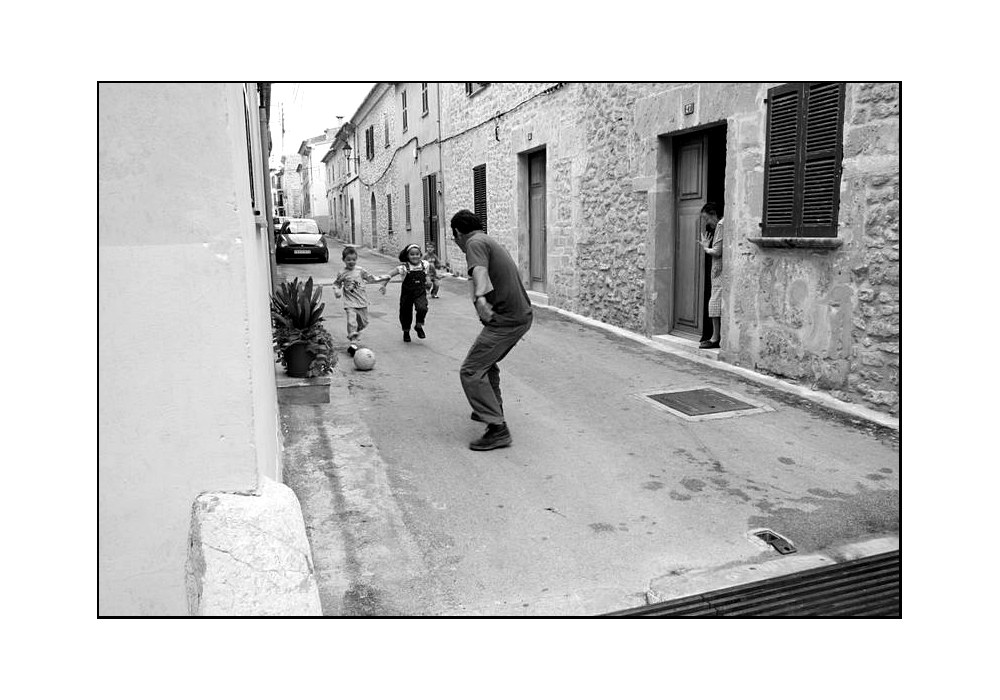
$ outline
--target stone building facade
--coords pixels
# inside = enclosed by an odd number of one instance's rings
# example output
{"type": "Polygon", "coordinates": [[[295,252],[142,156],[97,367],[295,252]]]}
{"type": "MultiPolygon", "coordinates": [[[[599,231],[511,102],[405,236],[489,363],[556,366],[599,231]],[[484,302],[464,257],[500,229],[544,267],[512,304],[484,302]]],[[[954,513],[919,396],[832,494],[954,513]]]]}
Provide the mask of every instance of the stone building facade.
{"type": "Polygon", "coordinates": [[[377,83],[349,122],[342,128],[325,159],[334,179],[331,189],[331,205],[334,212],[341,211],[335,235],[342,240],[376,249],[394,257],[405,244],[416,243],[422,246],[429,240],[439,247],[444,239],[443,217],[430,215],[442,207],[437,83],[377,83]],[[349,224],[353,200],[355,224],[352,238],[349,224]],[[344,156],[345,145],[350,145],[350,156],[344,156]]]}
{"type": "Polygon", "coordinates": [[[285,205],[285,215],[292,218],[302,217],[304,212],[301,169],[302,157],[297,154],[289,154],[281,157],[282,166],[281,171],[282,195],[285,205]]]}
{"type": "MultiPolygon", "coordinates": [[[[447,234],[447,221],[457,209],[477,207],[475,180],[485,172],[485,210],[489,232],[511,251],[535,300],[648,336],[696,346],[708,293],[702,286],[692,202],[717,201],[724,209],[722,344],[717,359],[823,391],[841,400],[896,416],[899,410],[900,319],[899,140],[900,91],[897,83],[848,83],[839,88],[843,116],[836,125],[839,171],[838,206],[831,236],[806,240],[764,235],[770,96],[779,83],[442,83],[434,85],[440,105],[437,141],[441,162],[422,161],[424,140],[412,154],[422,173],[438,166],[438,240],[446,245],[442,257],[458,272],[464,271],[464,256],[447,234]]],[[[367,124],[376,123],[378,155],[362,167],[362,181],[373,183],[378,212],[384,212],[385,191],[397,191],[412,174],[398,154],[408,154],[399,123],[400,88],[408,84],[379,84],[359,112],[359,137],[367,124]],[[387,113],[398,141],[383,147],[381,114],[387,113]]],[[[394,254],[405,240],[377,218],[378,249],[394,254]]]]}
{"type": "Polygon", "coordinates": [[[330,216],[327,173],[321,158],[327,153],[335,135],[337,129],[327,129],[324,134],[307,139],[301,143],[298,153],[301,158],[301,172],[303,211],[302,215],[306,218],[311,218],[316,221],[320,231],[326,233],[330,231],[330,216]]]}

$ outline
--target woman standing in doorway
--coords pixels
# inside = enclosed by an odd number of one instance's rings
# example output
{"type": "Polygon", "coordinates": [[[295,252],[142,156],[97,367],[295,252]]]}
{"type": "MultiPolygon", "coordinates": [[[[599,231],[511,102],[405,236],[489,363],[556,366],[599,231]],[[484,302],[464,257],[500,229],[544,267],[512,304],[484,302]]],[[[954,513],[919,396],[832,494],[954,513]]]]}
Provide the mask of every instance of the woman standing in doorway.
{"type": "Polygon", "coordinates": [[[720,339],[722,292],[722,279],[723,221],[719,216],[719,211],[716,203],[710,202],[702,206],[701,213],[705,228],[701,235],[700,242],[706,254],[711,257],[712,262],[711,271],[711,294],[708,306],[708,312],[712,325],[712,334],[711,339],[700,342],[699,347],[705,349],[720,348],[720,339]]]}

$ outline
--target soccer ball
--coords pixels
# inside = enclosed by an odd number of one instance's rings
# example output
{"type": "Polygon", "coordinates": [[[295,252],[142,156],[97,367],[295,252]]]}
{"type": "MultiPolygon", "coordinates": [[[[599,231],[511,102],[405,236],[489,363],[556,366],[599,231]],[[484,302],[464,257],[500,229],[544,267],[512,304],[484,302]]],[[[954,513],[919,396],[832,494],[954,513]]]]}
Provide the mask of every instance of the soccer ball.
{"type": "Polygon", "coordinates": [[[355,366],[358,370],[367,371],[372,369],[375,364],[375,355],[369,348],[360,348],[355,351],[353,359],[355,366]]]}

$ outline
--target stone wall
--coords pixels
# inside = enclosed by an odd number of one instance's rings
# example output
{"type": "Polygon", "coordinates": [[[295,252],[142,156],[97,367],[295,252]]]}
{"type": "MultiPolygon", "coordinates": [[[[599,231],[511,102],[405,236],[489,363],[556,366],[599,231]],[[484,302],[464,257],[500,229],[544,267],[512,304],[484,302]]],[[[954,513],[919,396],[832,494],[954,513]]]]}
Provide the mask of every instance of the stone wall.
{"type": "MultiPolygon", "coordinates": [[[[720,359],[832,393],[837,398],[895,414],[899,407],[899,95],[897,84],[847,84],[838,236],[843,246],[830,250],[760,248],[749,240],[760,235],[766,150],[767,90],[776,84],[755,83],[493,84],[470,98],[461,83],[442,84],[442,167],[445,184],[444,221],[460,208],[473,208],[472,167],[486,162],[489,233],[510,250],[527,280],[526,154],[544,147],[547,167],[547,292],[550,304],[648,336],[654,332],[654,310],[669,306],[672,292],[672,139],[696,129],[720,125],[726,126],[723,340],[720,359]]],[[[464,255],[450,242],[447,255],[456,270],[464,271],[464,255]]]]}

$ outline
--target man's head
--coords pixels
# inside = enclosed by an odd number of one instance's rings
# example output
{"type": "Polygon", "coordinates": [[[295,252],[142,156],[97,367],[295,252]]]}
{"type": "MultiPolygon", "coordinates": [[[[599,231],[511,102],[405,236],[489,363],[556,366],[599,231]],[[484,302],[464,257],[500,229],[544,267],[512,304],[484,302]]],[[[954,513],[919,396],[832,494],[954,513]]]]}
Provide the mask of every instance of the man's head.
{"type": "Polygon", "coordinates": [[[455,242],[464,253],[466,249],[466,243],[468,236],[474,232],[482,230],[482,223],[479,217],[475,214],[467,209],[463,209],[456,213],[452,218],[450,224],[455,242]]]}
{"type": "Polygon", "coordinates": [[[713,232],[720,218],[719,213],[719,207],[713,202],[708,202],[701,208],[701,217],[706,230],[713,232]]]}
{"type": "Polygon", "coordinates": [[[357,252],[354,248],[348,246],[343,249],[342,254],[342,259],[348,269],[353,269],[357,262],[358,257],[357,252]]]}

